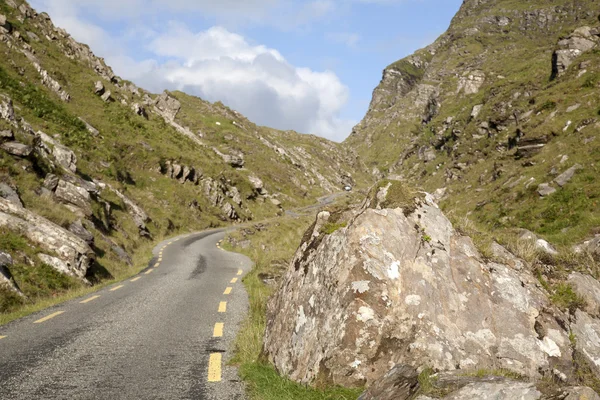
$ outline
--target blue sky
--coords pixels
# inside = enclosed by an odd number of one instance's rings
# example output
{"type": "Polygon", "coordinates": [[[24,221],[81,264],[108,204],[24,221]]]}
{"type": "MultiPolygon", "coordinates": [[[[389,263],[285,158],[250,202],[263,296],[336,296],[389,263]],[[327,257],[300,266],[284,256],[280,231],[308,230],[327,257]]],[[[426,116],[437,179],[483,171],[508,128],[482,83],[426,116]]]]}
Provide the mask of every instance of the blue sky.
{"type": "Polygon", "coordinates": [[[218,0],[31,0],[31,5],[39,11],[48,11],[56,25],[66,29],[78,40],[88,44],[97,55],[104,57],[117,74],[153,92],[165,90],[183,90],[211,101],[220,100],[260,124],[280,129],[293,129],[300,132],[317,134],[338,141],[342,141],[365,114],[374,88],[379,82],[383,68],[393,62],[430,43],[446,30],[450,21],[460,6],[462,0],[218,0]]]}

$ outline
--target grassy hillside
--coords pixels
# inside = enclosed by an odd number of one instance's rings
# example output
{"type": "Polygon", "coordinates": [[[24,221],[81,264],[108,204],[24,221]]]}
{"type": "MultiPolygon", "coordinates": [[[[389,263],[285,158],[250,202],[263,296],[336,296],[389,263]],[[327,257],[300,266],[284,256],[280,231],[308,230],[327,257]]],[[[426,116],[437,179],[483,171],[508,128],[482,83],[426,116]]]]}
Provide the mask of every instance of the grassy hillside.
{"type": "Polygon", "coordinates": [[[54,26],[46,13],[39,14],[22,1],[1,0],[0,8],[0,131],[4,132],[0,142],[0,191],[14,192],[26,210],[55,224],[57,232],[71,231],[73,235],[86,238],[95,254],[84,280],[63,274],[40,260],[40,252],[59,259],[64,256],[44,248],[44,244],[27,239],[21,230],[3,223],[0,251],[11,255],[13,262],[1,266],[10,284],[0,282],[0,313],[8,313],[48,298],[55,298],[73,290],[131,274],[144,264],[139,252],[147,251],[155,240],[183,231],[190,231],[276,216],[286,209],[314,203],[317,197],[340,190],[344,183],[365,180],[351,174],[354,158],[337,144],[311,136],[259,127],[220,103],[212,104],[183,93],[152,94],[119,77],[85,45],[78,43],[63,30],[54,26]],[[29,146],[30,154],[17,154],[5,150],[15,146],[29,146]],[[244,165],[234,165],[227,156],[243,155],[244,165]],[[71,192],[58,194],[65,187],[71,192]]]}
{"type": "Polygon", "coordinates": [[[567,248],[596,234],[600,225],[598,166],[600,159],[600,108],[600,24],[597,5],[594,1],[537,0],[529,1],[496,0],[484,2],[466,0],[446,33],[432,45],[386,68],[382,82],[375,90],[369,112],[345,143],[360,154],[371,173],[377,176],[399,176],[430,192],[445,188],[441,203],[445,210],[462,217],[467,215],[483,231],[498,233],[524,228],[535,232],[556,245],[567,248]],[[575,175],[561,186],[554,180],[574,166],[575,175]],[[548,184],[551,194],[540,195],[541,184],[548,184]],[[562,63],[565,53],[569,53],[567,69],[562,63]]]}

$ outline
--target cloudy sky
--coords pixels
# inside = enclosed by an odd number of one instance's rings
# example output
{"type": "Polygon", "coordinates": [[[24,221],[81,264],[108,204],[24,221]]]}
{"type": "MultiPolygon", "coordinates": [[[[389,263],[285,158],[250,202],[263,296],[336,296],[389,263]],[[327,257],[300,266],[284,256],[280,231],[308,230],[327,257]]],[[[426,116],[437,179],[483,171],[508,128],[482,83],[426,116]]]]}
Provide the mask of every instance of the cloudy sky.
{"type": "Polygon", "coordinates": [[[156,93],[168,90],[182,90],[210,101],[220,100],[257,123],[277,128],[317,134],[337,141],[343,140],[367,110],[372,91],[379,81],[383,67],[430,43],[444,31],[461,4],[461,0],[146,0],[30,0],[31,5],[39,11],[48,11],[56,25],[63,27],[79,41],[89,44],[96,54],[105,58],[118,75],[156,93]]]}

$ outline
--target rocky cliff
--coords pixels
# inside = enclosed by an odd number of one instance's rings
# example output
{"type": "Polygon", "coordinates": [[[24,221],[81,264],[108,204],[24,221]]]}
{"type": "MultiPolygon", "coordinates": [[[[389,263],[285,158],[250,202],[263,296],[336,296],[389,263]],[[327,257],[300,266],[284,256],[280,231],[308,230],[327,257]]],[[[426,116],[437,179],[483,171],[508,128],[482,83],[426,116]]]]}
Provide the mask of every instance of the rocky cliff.
{"type": "Polygon", "coordinates": [[[264,352],[282,374],[302,383],[321,385],[370,386],[365,399],[407,399],[428,389],[418,373],[435,371],[438,394],[460,391],[448,398],[536,399],[572,391],[571,387],[597,382],[600,322],[597,306],[600,283],[587,274],[572,271],[573,291],[586,300],[565,309],[532,271],[532,266],[495,242],[492,256],[483,256],[469,237],[457,231],[439,208],[431,195],[413,191],[396,181],[385,181],[377,186],[359,209],[333,213],[321,212],[313,225],[306,233],[277,293],[269,302],[264,352]],[[583,381],[584,373],[593,378],[583,381]]]}
{"type": "Polygon", "coordinates": [[[495,231],[516,226],[533,231],[556,243],[569,245],[593,238],[600,216],[595,200],[600,193],[597,177],[599,156],[600,42],[600,23],[596,1],[541,0],[521,2],[506,0],[465,0],[446,33],[429,46],[387,67],[375,92],[367,114],[345,143],[361,155],[371,174],[379,178],[386,176],[400,177],[429,192],[445,190],[440,206],[461,216],[468,215],[485,230],[495,231]]]}
{"type": "Polygon", "coordinates": [[[85,45],[77,42],[64,30],[54,25],[49,15],[37,12],[22,0],[1,0],[0,5],[0,213],[0,250],[7,258],[1,267],[0,312],[13,310],[23,302],[64,292],[71,287],[121,275],[130,270],[136,250],[153,239],[182,230],[195,230],[278,215],[285,209],[314,203],[318,196],[338,191],[346,184],[363,180],[353,172],[356,156],[338,145],[321,139],[257,126],[238,113],[219,103],[214,104],[180,93],[153,94],[115,75],[111,68],[85,45]]]}

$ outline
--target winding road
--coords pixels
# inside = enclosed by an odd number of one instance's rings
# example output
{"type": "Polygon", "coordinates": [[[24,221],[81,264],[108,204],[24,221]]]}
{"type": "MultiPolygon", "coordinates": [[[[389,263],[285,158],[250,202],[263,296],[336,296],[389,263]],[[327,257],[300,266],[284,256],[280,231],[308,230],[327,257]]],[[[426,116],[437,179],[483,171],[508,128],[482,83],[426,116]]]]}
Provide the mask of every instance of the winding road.
{"type": "Polygon", "coordinates": [[[244,398],[244,389],[235,369],[226,365],[237,329],[247,312],[248,299],[240,279],[252,268],[248,257],[220,250],[219,243],[225,235],[225,230],[214,230],[174,238],[161,243],[154,249],[153,258],[148,268],[135,277],[105,288],[88,296],[67,302],[0,327],[0,399],[183,399],[232,400],[244,398]]]}

